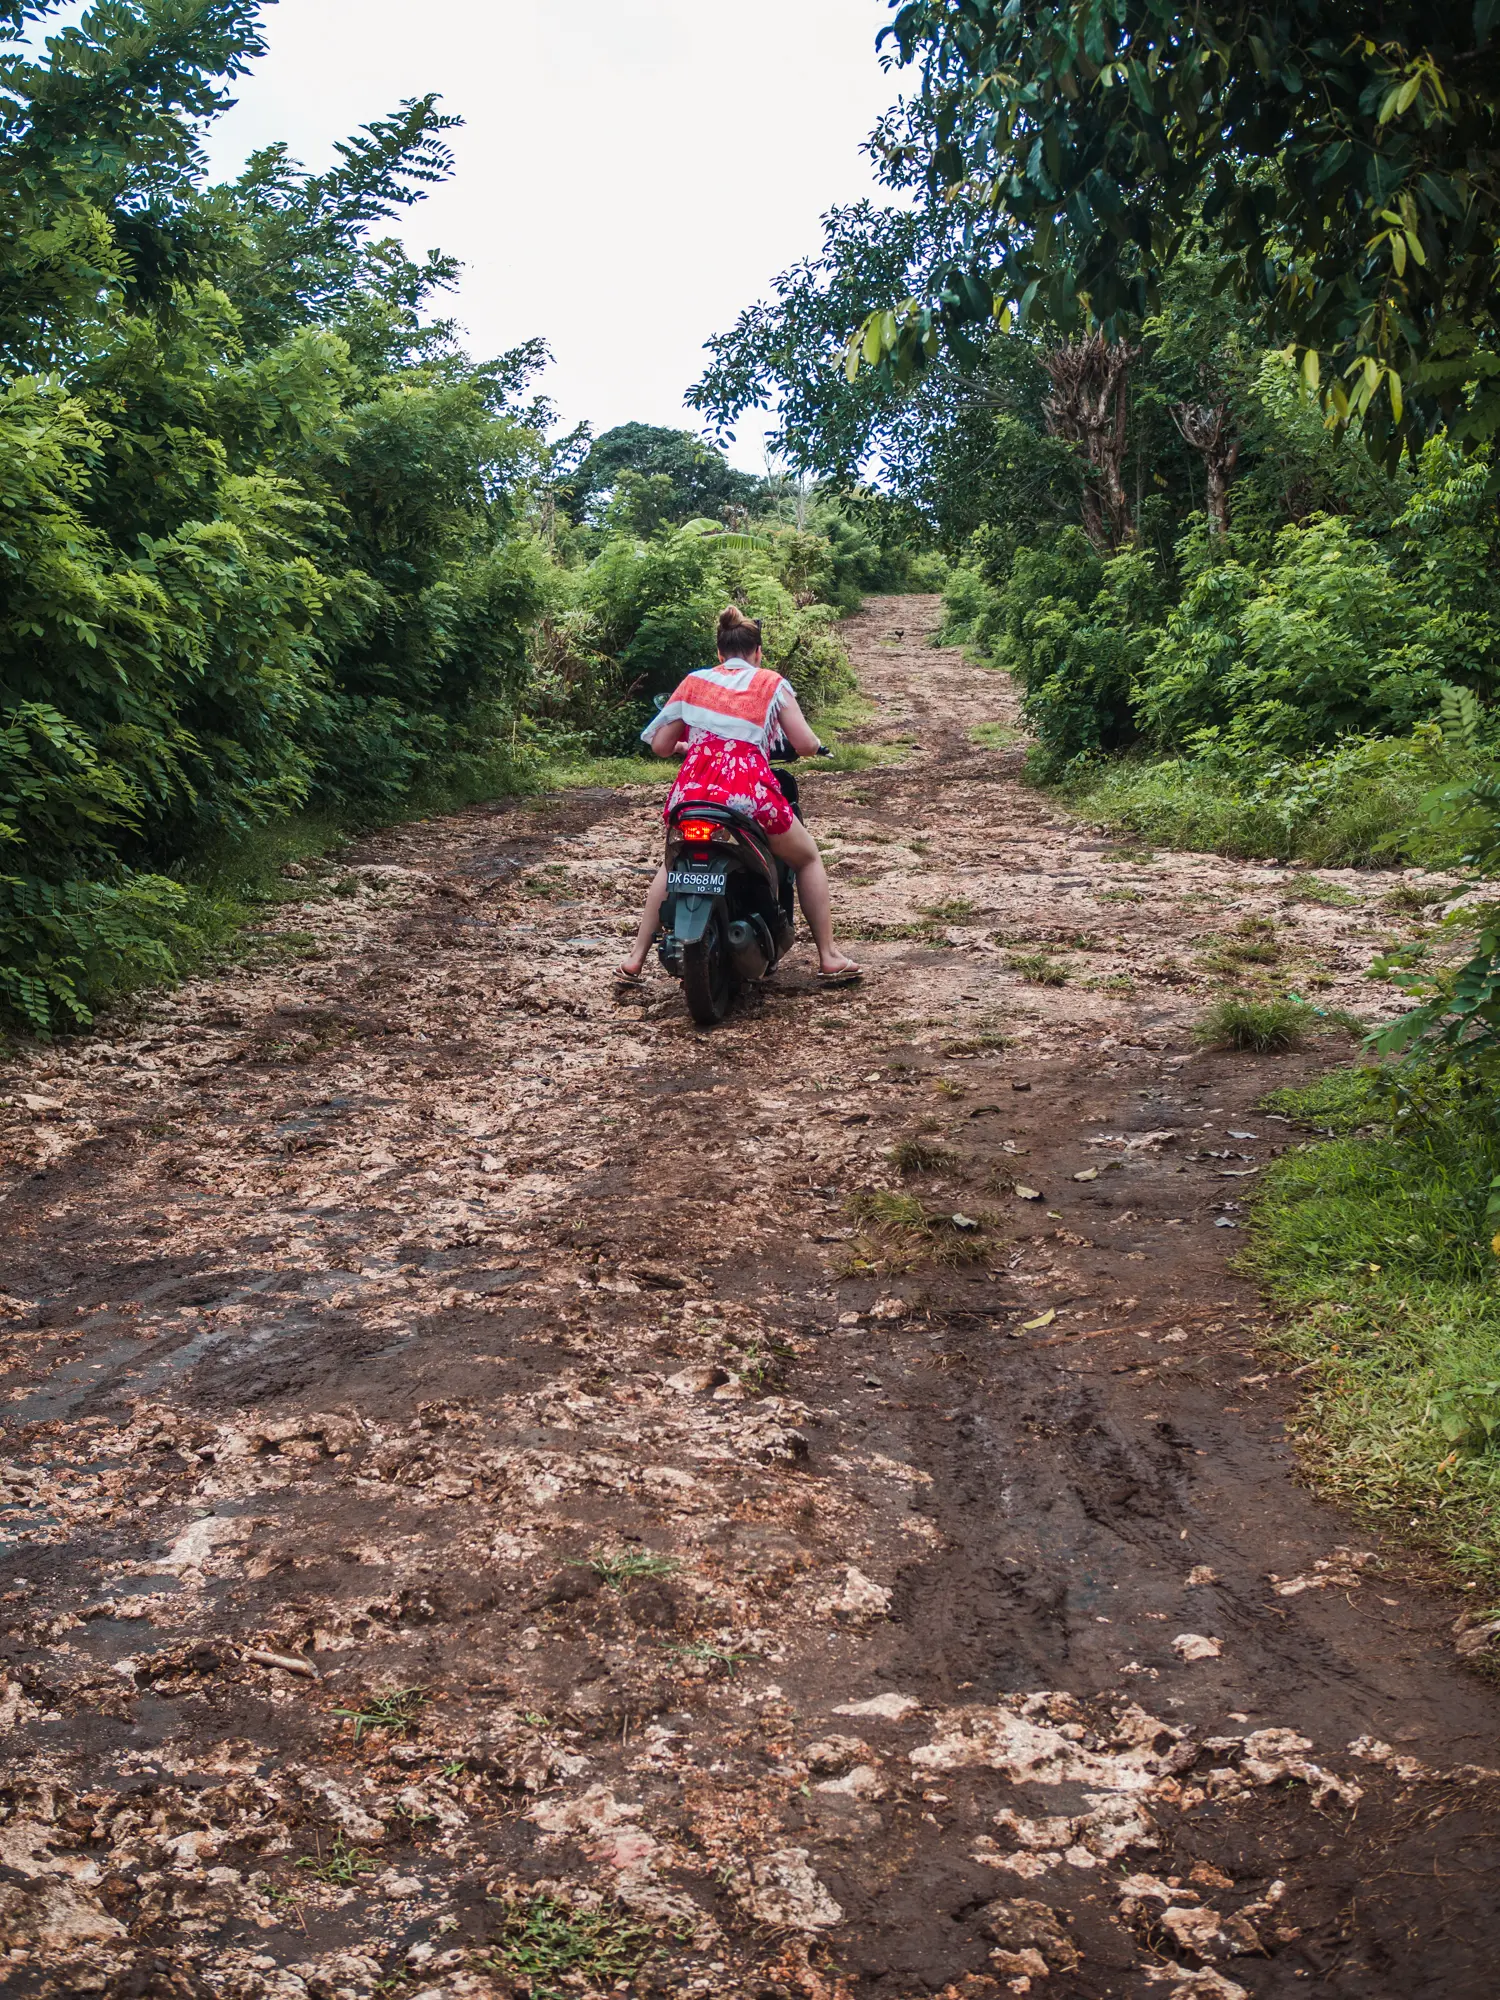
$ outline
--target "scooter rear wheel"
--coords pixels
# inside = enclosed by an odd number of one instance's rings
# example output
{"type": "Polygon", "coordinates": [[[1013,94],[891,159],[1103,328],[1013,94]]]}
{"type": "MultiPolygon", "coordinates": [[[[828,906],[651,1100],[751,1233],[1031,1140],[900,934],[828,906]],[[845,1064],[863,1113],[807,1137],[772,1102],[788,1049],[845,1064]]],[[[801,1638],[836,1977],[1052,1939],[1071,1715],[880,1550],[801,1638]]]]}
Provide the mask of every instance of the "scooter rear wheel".
{"type": "Polygon", "coordinates": [[[723,910],[715,909],[701,937],[682,946],[682,975],[685,997],[691,1017],[700,1025],[709,1026],[719,1023],[728,1011],[733,989],[733,979],[723,910]]]}

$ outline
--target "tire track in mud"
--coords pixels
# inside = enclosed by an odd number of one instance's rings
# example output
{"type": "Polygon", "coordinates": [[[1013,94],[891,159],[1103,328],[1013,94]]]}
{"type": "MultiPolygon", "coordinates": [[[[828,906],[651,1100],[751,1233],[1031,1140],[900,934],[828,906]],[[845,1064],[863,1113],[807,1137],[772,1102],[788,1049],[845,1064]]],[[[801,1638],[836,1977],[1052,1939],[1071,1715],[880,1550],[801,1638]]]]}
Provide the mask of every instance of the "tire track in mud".
{"type": "Polygon", "coordinates": [[[1257,1353],[1258,1299],[1227,1267],[1253,1171],[1291,1134],[1254,1107],[1314,1061],[1193,1054],[1187,1030],[1212,986],[1198,959],[1246,918],[1274,920],[1283,967],[1354,1005],[1394,877],[1320,874],[1355,902],[1310,902],[1277,869],[1121,850],[1021,787],[1017,750],[992,747],[1005,684],[930,645],[934,599],[880,600],[846,628],[882,741],[906,739],[901,763],[806,779],[808,808],[872,977],[855,993],[816,992],[805,951],[720,1031],[696,1032],[664,978],[617,1004],[606,980],[658,849],[654,793],[580,793],[393,830],[277,922],[283,955],[152,1004],[134,1026],[36,1055],[6,1071],[8,1436],[0,1911],[4,1991],[280,2000],[522,1993],[506,1917],[539,1896],[622,1919],[620,1973],[561,1990],[902,2000],[916,1994],[1477,1996],[1493,1986],[1499,1701],[1451,1656],[1451,1602],[1299,1485],[1280,1424],[1293,1391],[1257,1353]],[[1011,966],[1064,953],[1073,977],[1044,988],[1011,966]]]}

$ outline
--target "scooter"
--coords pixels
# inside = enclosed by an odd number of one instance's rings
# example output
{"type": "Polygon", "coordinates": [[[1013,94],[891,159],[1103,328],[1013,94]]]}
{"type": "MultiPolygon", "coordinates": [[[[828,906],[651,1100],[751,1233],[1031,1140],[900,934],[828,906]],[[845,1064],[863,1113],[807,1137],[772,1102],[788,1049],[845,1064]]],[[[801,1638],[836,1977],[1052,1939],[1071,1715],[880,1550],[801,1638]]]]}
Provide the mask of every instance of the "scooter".
{"type": "MultiPolygon", "coordinates": [[[[658,957],[665,970],[682,981],[688,1011],[699,1025],[712,1026],[723,1020],[738,990],[772,972],[794,942],[795,879],[793,870],[773,853],[766,836],[751,817],[721,804],[684,799],[674,807],[667,827],[666,854],[668,873],[658,957]]],[[[790,770],[773,763],[778,785],[800,819],[798,780],[790,770]]]]}

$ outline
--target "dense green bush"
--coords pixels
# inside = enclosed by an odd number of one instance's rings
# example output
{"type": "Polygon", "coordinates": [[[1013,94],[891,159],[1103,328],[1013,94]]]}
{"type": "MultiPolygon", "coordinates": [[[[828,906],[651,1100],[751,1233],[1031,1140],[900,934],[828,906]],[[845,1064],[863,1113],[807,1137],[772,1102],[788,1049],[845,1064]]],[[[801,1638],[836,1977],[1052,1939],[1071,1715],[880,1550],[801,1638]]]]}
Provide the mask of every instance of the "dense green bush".
{"type": "Polygon", "coordinates": [[[356,814],[386,810],[406,792],[480,756],[525,687],[527,634],[550,590],[525,498],[542,462],[541,418],[520,400],[539,347],[478,368],[420,316],[424,297],[453,274],[442,258],[417,265],[369,232],[448,168],[442,119],[420,98],[346,143],[328,175],[307,175],[277,147],[257,156],[234,186],[205,188],[194,131],[259,44],[254,6],[224,0],[186,13],[125,4],[96,8],[48,42],[44,61],[3,57],[10,106],[0,144],[6,230],[0,234],[0,311],[7,364],[0,410],[0,1014],[42,1030],[81,1018],[114,985],[167,972],[193,944],[189,900],[176,877],[207,849],[314,801],[356,814]]]}
{"type": "Polygon", "coordinates": [[[706,522],[662,530],[648,539],[615,534],[587,566],[562,580],[559,612],[548,622],[539,651],[534,693],[541,716],[589,751],[630,751],[657,697],[666,695],[689,672],[713,660],[712,634],[719,611],[731,600],[763,622],[765,662],[787,676],[808,708],[823,706],[853,684],[846,658],[832,630],[838,609],[818,595],[837,589],[835,555],[829,540],[803,531],[781,530],[765,534],[723,534],[706,522]]]}
{"type": "MultiPolygon", "coordinates": [[[[947,580],[944,640],[968,645],[1016,675],[1037,743],[1032,775],[1069,781],[1102,814],[1161,840],[1334,862],[1408,859],[1442,850],[1419,806],[1435,779],[1412,729],[1433,720],[1456,690],[1468,689],[1486,713],[1500,686],[1500,624],[1491,583],[1498,541],[1485,456],[1462,462],[1442,440],[1431,441],[1414,473],[1385,483],[1375,519],[1325,512],[1269,527],[1265,464],[1245,491],[1247,528],[1216,536],[1191,521],[1163,568],[1138,543],[1107,557],[1073,527],[1013,550],[1007,532],[981,530],[947,580]],[[1128,748],[1136,759],[1107,769],[1097,759],[1128,748]]],[[[1318,468],[1323,496],[1336,501],[1340,487],[1326,466],[1333,446],[1303,438],[1306,410],[1276,403],[1292,456],[1318,468]]],[[[1357,461],[1344,484],[1367,494],[1379,476],[1357,461]]]]}

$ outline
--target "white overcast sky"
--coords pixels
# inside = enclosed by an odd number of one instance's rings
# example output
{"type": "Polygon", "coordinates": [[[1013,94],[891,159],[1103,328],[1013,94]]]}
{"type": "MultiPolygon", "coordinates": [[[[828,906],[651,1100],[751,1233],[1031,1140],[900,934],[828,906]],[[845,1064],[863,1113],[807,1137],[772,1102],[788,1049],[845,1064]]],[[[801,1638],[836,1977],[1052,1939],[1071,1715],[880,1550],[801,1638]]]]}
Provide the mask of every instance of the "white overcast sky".
{"type": "MultiPolygon", "coordinates": [[[[230,178],[251,149],[281,138],[309,166],[325,165],[334,141],[408,97],[434,90],[467,123],[453,138],[458,172],[414,211],[402,232],[411,248],[443,247],[466,266],[454,309],[475,353],[492,354],[541,334],[556,358],[542,385],[567,425],[587,418],[597,432],[627,420],[698,428],[681,395],[704,368],[703,343],[763,294],[776,272],[818,247],[820,212],[873,191],[861,142],[899,87],[877,62],[874,37],[890,13],[882,0],[424,0],[282,0],[265,15],[269,50],[209,138],[214,176],[230,178]]],[[[763,470],[763,421],[748,416],[730,456],[749,470],[763,470]]]]}

